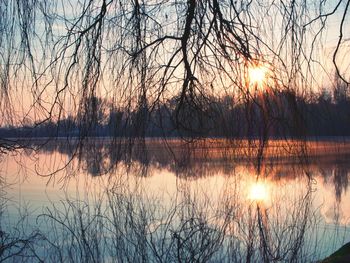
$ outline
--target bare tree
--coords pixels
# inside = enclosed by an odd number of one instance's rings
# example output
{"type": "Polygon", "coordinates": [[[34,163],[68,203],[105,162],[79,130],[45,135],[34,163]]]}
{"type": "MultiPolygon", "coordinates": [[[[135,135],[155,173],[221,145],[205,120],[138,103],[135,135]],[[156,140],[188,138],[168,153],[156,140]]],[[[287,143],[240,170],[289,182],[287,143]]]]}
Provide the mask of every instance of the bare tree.
{"type": "MultiPolygon", "coordinates": [[[[271,120],[278,121],[271,111],[266,111],[266,100],[261,99],[261,93],[281,91],[286,91],[306,97],[317,90],[319,72],[324,71],[325,76],[329,73],[321,62],[323,58],[320,51],[326,38],[324,33],[328,30],[338,33],[332,49],[332,62],[336,73],[343,82],[349,82],[344,66],[339,59],[347,50],[347,37],[344,29],[347,23],[349,1],[270,1],[266,0],[252,1],[166,1],[156,0],[152,1],[74,0],[69,1],[11,0],[0,4],[1,19],[0,23],[1,95],[1,110],[3,114],[2,125],[20,125],[26,117],[36,125],[74,115],[93,124],[96,115],[88,103],[95,97],[112,98],[114,107],[126,109],[128,114],[124,117],[138,124],[131,126],[135,131],[130,136],[144,137],[150,115],[171,101],[174,113],[170,118],[177,129],[188,131],[195,136],[203,127],[202,123],[208,121],[202,118],[218,96],[235,96],[237,102],[245,103],[247,128],[238,134],[230,134],[231,129],[227,129],[228,136],[252,137],[251,129],[258,125],[259,148],[263,149],[270,135],[271,120]],[[264,67],[266,76],[259,90],[249,74],[250,68],[264,67]],[[131,117],[133,112],[138,112],[136,119],[131,117]],[[262,125],[256,123],[256,113],[262,125]]],[[[296,102],[287,107],[293,107],[295,126],[302,125],[301,114],[296,102]]],[[[230,127],[238,124],[229,121],[224,126],[230,127]]],[[[82,138],[89,133],[82,132],[82,138]]]]}

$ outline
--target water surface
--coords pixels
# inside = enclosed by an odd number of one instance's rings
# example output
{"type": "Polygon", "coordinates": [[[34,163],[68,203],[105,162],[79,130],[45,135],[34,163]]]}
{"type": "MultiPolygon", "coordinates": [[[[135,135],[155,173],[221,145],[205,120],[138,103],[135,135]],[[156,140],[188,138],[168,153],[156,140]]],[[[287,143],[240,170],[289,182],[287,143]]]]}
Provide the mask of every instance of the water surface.
{"type": "Polygon", "coordinates": [[[325,257],[349,240],[350,209],[348,185],[350,164],[344,151],[332,151],[328,154],[301,156],[285,156],[281,159],[268,158],[257,165],[252,158],[230,158],[226,148],[210,146],[210,153],[203,151],[185,151],[187,145],[181,145],[176,141],[171,142],[176,149],[170,152],[164,147],[156,143],[130,155],[128,159],[120,156],[109,141],[91,143],[79,154],[61,142],[51,143],[37,151],[27,150],[3,156],[1,170],[2,188],[1,225],[3,244],[17,244],[5,250],[1,257],[9,257],[9,261],[92,262],[108,261],[113,262],[265,262],[311,262],[325,257]]]}

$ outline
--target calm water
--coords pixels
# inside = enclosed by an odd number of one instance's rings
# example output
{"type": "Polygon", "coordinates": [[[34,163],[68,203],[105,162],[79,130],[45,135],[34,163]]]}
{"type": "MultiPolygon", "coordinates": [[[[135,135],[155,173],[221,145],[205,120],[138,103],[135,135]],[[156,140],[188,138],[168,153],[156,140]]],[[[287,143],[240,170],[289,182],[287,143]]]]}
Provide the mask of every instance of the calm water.
{"type": "Polygon", "coordinates": [[[108,142],[87,146],[80,155],[73,157],[74,150],[61,143],[52,143],[36,151],[24,151],[1,157],[1,240],[4,250],[0,257],[15,262],[102,262],[313,262],[325,257],[350,240],[350,207],[348,190],[350,163],[346,155],[333,153],[329,155],[308,159],[302,166],[299,158],[287,158],[262,163],[258,168],[252,160],[234,160],[221,153],[222,149],[215,149],[215,154],[196,154],[180,151],[174,156],[159,146],[130,155],[131,162],[126,162],[108,142]]]}

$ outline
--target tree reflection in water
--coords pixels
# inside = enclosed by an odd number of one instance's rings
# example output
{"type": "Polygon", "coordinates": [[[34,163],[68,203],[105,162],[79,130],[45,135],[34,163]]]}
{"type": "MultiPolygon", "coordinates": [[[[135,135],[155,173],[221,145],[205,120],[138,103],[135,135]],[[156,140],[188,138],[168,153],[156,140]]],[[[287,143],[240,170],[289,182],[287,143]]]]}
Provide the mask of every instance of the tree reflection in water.
{"type": "MultiPolygon", "coordinates": [[[[154,144],[151,152],[130,152],[130,156],[116,155],[113,144],[95,143],[76,155],[58,143],[54,146],[43,148],[37,165],[38,174],[50,174],[49,178],[39,177],[42,182],[64,180],[61,195],[47,204],[42,212],[35,214],[35,224],[28,224],[33,234],[29,236],[26,244],[16,257],[11,257],[15,261],[38,260],[54,262],[276,262],[306,262],[315,261],[329,252],[335,239],[340,243],[347,233],[340,231],[332,236],[325,230],[326,221],[314,194],[316,189],[315,178],[320,174],[325,182],[334,181],[335,200],[339,204],[348,184],[348,173],[350,166],[346,163],[320,162],[310,159],[308,165],[302,166],[290,158],[282,160],[268,159],[257,168],[241,160],[230,159],[229,151],[219,156],[216,152],[195,151],[174,150],[170,153],[154,144]],[[65,168],[53,174],[46,170],[40,170],[46,162],[51,164],[52,158],[61,159],[65,168]],[[70,161],[67,165],[65,157],[70,161]]],[[[1,257],[5,258],[13,252],[16,246],[3,247],[1,257]]],[[[28,181],[32,180],[36,174],[28,175],[28,181]]]]}

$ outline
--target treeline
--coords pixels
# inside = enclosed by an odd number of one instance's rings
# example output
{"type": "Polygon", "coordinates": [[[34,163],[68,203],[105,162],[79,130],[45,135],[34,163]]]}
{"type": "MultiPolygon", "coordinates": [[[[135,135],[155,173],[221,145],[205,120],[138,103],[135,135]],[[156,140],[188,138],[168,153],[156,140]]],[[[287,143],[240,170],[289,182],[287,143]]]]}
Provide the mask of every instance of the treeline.
{"type": "Polygon", "coordinates": [[[0,137],[4,138],[17,137],[88,137],[92,136],[99,137],[109,136],[122,137],[193,137],[229,137],[238,138],[261,137],[287,137],[320,136],[350,136],[350,100],[345,91],[336,91],[332,96],[326,92],[322,92],[319,96],[308,100],[290,91],[275,91],[267,90],[253,95],[249,94],[238,99],[230,96],[226,96],[218,99],[201,97],[181,98],[175,97],[165,103],[149,104],[145,101],[137,104],[138,108],[117,108],[105,100],[95,97],[86,100],[84,110],[75,116],[69,116],[56,121],[48,121],[37,125],[33,124],[20,127],[0,127],[0,137]]]}

